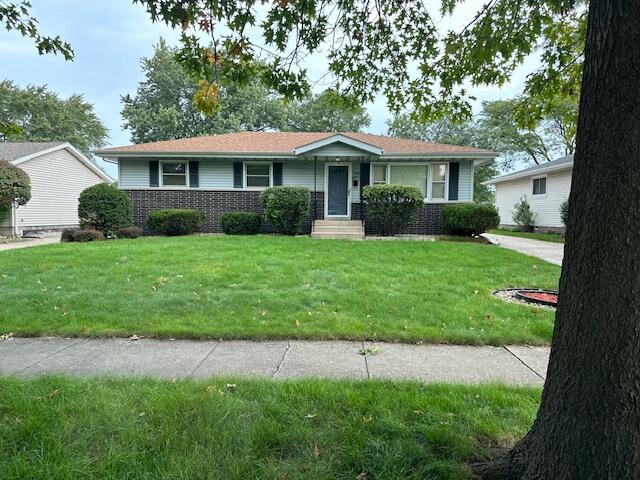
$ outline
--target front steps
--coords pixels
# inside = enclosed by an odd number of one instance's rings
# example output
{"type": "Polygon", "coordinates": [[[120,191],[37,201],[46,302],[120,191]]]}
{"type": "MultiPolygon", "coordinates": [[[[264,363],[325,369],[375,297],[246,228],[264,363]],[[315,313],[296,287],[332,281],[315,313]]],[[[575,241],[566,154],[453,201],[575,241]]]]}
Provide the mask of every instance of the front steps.
{"type": "Polygon", "coordinates": [[[315,238],[357,240],[364,239],[364,226],[362,221],[358,220],[317,220],[313,222],[311,237],[315,238]]]}

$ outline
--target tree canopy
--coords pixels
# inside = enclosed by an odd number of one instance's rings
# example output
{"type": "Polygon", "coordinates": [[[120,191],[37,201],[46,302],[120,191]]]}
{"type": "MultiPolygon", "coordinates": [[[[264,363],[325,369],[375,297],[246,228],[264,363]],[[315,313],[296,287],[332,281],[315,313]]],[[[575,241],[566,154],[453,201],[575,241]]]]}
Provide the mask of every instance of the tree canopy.
{"type": "Polygon", "coordinates": [[[253,131],[271,130],[292,131],[359,131],[371,121],[363,108],[352,104],[330,91],[308,96],[301,100],[288,101],[255,80],[241,86],[235,85],[222,86],[219,95],[219,109],[205,116],[192,100],[199,88],[198,82],[188,75],[175,58],[176,50],[170,47],[161,38],[152,57],[140,60],[145,79],[139,84],[135,95],[126,95],[122,97],[123,108],[122,113],[124,128],[130,131],[132,141],[138,143],[244,130],[253,131]]]}
{"type": "Polygon", "coordinates": [[[85,101],[83,96],[74,94],[67,98],[62,98],[56,93],[49,90],[47,86],[32,85],[22,88],[8,80],[0,81],[0,110],[4,123],[12,127],[5,130],[2,135],[5,141],[68,141],[85,154],[89,154],[92,149],[104,146],[108,137],[108,131],[95,113],[93,105],[85,101]]]}

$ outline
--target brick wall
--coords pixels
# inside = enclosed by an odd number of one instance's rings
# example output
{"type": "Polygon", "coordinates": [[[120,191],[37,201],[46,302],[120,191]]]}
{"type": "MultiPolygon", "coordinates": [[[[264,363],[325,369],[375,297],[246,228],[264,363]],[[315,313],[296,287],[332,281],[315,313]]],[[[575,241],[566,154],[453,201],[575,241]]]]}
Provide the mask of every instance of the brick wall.
{"type": "MultiPolygon", "coordinates": [[[[230,190],[226,191],[192,190],[140,190],[129,189],[124,190],[131,198],[133,205],[134,224],[144,229],[147,217],[150,211],[167,208],[193,208],[205,212],[205,226],[204,231],[216,233],[220,232],[220,214],[229,211],[252,211],[258,213],[264,217],[264,212],[259,201],[260,191],[230,190]]],[[[405,233],[413,234],[434,235],[443,234],[442,212],[443,204],[426,204],[420,210],[417,220],[409,227],[405,233]]],[[[311,210],[309,215],[303,222],[301,227],[302,233],[311,233],[311,223],[314,212],[314,197],[312,192],[311,210]]],[[[321,220],[324,216],[324,192],[316,192],[317,203],[316,218],[321,220]]],[[[352,203],[352,219],[360,220],[361,203],[352,203]]],[[[370,226],[365,224],[367,234],[375,233],[370,226]]],[[[265,221],[263,225],[263,232],[270,232],[269,227],[265,221]]]]}

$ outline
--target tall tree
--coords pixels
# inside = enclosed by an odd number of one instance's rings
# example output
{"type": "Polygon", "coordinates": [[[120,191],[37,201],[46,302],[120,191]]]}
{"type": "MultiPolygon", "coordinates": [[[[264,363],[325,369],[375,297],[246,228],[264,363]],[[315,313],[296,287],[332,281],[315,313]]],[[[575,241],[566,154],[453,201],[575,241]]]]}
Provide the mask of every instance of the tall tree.
{"type": "MultiPolygon", "coordinates": [[[[389,135],[404,138],[415,139],[430,142],[459,145],[494,150],[493,144],[483,135],[483,131],[474,120],[468,120],[464,122],[455,122],[449,119],[442,119],[425,124],[418,123],[408,114],[400,114],[387,121],[389,135]]],[[[493,201],[494,195],[491,189],[481,183],[498,175],[501,168],[509,168],[508,158],[505,162],[493,160],[477,167],[474,172],[474,201],[485,202],[493,201]]]]}
{"type": "Polygon", "coordinates": [[[56,93],[51,91],[45,86],[28,86],[23,89],[7,79],[0,83],[0,118],[2,122],[15,127],[4,132],[3,136],[5,141],[68,141],[85,154],[90,154],[91,150],[105,145],[108,137],[108,130],[95,114],[93,105],[85,101],[81,95],[72,95],[67,98],[62,98],[56,93]]]}
{"type": "Polygon", "coordinates": [[[368,126],[371,120],[364,107],[359,103],[346,99],[332,90],[326,90],[320,94],[311,95],[301,101],[295,101],[289,106],[286,129],[292,131],[319,131],[342,132],[357,132],[368,126]]]}
{"type": "Polygon", "coordinates": [[[141,59],[141,66],[146,78],[139,85],[135,96],[127,95],[122,97],[124,127],[131,132],[132,141],[138,143],[236,131],[286,130],[291,131],[334,131],[359,130],[369,124],[369,118],[363,108],[346,102],[329,90],[318,95],[311,95],[303,100],[288,102],[280,95],[269,90],[263,85],[255,81],[239,86],[233,84],[220,88],[218,109],[207,115],[203,114],[192,100],[199,88],[198,83],[187,74],[175,59],[176,49],[170,48],[162,38],[156,47],[153,57],[141,59]]]}
{"type": "MultiPolygon", "coordinates": [[[[549,368],[539,411],[532,429],[513,449],[476,468],[477,473],[487,479],[640,479],[640,327],[640,296],[639,230],[640,220],[640,113],[640,53],[639,0],[591,0],[586,11],[586,0],[543,0],[535,2],[496,0],[486,3],[465,28],[439,36],[432,14],[421,0],[349,1],[292,0],[268,2],[259,24],[274,56],[272,73],[264,81],[282,85],[280,90],[294,96],[309,84],[304,70],[295,68],[301,56],[329,44],[330,70],[356,98],[365,99],[382,89],[395,111],[410,104],[424,121],[435,115],[469,116],[471,99],[464,88],[469,83],[502,85],[531,52],[539,50],[542,69],[529,77],[524,93],[550,99],[560,93],[581,92],[568,233],[549,368]]],[[[147,6],[153,20],[161,19],[187,30],[204,18],[226,25],[225,46],[242,45],[242,56],[234,57],[218,76],[222,81],[236,76],[257,47],[243,42],[246,25],[258,23],[257,1],[183,2],[179,0],[139,0],[147,6]]],[[[197,39],[185,34],[184,62],[206,74],[206,61],[197,39]]],[[[451,14],[462,1],[443,0],[441,12],[451,14]]],[[[213,25],[205,31],[213,35],[213,25]]]]}

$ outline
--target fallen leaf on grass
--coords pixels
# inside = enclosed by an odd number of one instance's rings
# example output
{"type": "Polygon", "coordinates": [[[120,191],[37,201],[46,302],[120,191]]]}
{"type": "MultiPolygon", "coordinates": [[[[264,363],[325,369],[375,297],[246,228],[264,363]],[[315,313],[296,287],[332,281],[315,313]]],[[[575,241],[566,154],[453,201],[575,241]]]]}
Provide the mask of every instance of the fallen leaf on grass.
{"type": "Polygon", "coordinates": [[[321,454],[321,451],[318,445],[316,444],[314,444],[313,451],[314,456],[317,460],[320,456],[321,454]]]}
{"type": "Polygon", "coordinates": [[[131,341],[136,341],[141,339],[145,337],[137,335],[133,334],[135,335],[130,336],[129,339],[131,341]]]}
{"type": "Polygon", "coordinates": [[[355,480],[367,480],[368,478],[367,473],[365,472],[363,472],[361,473],[355,477],[355,480]]]}

